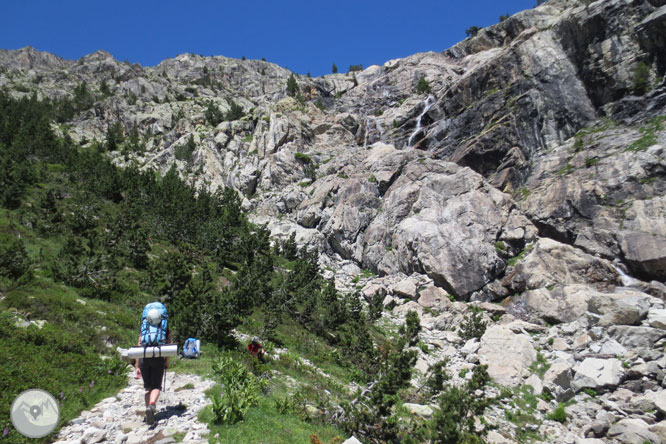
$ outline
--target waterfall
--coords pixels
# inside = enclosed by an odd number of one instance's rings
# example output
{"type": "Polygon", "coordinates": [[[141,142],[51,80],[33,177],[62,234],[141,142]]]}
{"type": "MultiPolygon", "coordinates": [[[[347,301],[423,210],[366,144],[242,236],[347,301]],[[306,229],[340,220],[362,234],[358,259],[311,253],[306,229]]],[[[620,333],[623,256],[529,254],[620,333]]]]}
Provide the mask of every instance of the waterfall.
{"type": "Polygon", "coordinates": [[[615,264],[612,264],[612,266],[618,273],[622,282],[623,286],[628,287],[634,287],[638,286],[640,282],[636,279],[626,274],[624,270],[615,264]]]}
{"type": "Polygon", "coordinates": [[[421,114],[417,117],[417,121],[415,130],[410,136],[408,140],[407,146],[410,147],[413,145],[413,141],[417,134],[423,130],[422,123],[422,119],[429,110],[435,103],[435,98],[433,95],[429,95],[424,102],[424,108],[421,114]]]}

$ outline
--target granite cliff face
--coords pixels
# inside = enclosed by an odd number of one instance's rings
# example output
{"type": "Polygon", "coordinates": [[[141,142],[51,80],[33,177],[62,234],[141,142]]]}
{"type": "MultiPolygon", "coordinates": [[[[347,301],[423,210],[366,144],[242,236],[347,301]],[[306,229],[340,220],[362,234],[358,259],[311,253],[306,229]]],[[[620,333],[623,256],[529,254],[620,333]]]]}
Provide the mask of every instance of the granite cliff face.
{"type": "MultiPolygon", "coordinates": [[[[95,101],[59,127],[62,133],[85,143],[104,140],[107,130],[119,121],[126,136],[137,128],[143,148],[109,152],[118,165],[135,165],[164,172],[173,167],[197,186],[232,187],[244,195],[243,205],[258,223],[267,223],[274,236],[285,237],[294,232],[299,243],[318,247],[341,287],[357,288],[368,297],[379,292],[397,319],[413,308],[420,312],[427,340],[440,354],[454,356],[453,366],[492,361],[491,375],[511,385],[524,383],[538,345],[552,365],[542,384],[563,400],[591,387],[610,393],[608,402],[629,403],[649,392],[661,397],[665,365],[663,351],[666,322],[662,323],[666,288],[666,115],[666,4],[661,0],[551,0],[538,7],[517,14],[440,53],[418,54],[352,73],[311,78],[297,75],[299,97],[287,96],[288,70],[267,62],[185,54],[148,68],[117,61],[102,50],[74,62],[29,48],[0,52],[0,86],[17,96],[34,93],[51,98],[73,98],[84,81],[95,101]],[[467,343],[461,350],[450,331],[468,308],[448,298],[478,302],[497,323],[476,346],[467,343]],[[212,125],[205,112],[213,107],[225,113],[238,104],[245,116],[212,125]],[[511,342],[516,358],[508,368],[492,358],[511,342]],[[191,157],[176,154],[191,138],[195,145],[191,157]],[[616,354],[627,366],[615,365],[616,354]]],[[[635,442],[621,437],[642,426],[656,423],[662,414],[623,415],[613,411],[596,418],[586,411],[576,412],[583,418],[549,433],[550,442],[574,442],[572,436],[614,436],[610,442],[635,442]],[[582,429],[585,418],[608,424],[591,434],[582,429]]]]}

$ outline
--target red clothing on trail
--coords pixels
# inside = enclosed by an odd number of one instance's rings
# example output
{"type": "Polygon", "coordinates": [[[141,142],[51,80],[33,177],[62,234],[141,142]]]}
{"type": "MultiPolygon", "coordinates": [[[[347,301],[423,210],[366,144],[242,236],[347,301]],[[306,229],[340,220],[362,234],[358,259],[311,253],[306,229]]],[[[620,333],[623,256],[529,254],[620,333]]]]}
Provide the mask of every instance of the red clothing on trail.
{"type": "Polygon", "coordinates": [[[257,354],[261,357],[264,353],[263,347],[258,343],[250,343],[248,346],[248,350],[252,356],[258,355],[257,354]]]}

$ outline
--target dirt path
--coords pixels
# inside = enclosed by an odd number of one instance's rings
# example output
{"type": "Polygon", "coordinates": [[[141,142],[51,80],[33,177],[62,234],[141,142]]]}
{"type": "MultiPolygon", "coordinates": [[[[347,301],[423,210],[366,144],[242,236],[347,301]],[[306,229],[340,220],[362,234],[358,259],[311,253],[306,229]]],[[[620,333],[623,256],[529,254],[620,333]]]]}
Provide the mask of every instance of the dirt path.
{"type": "Polygon", "coordinates": [[[133,371],[128,378],[128,386],[114,397],[104,399],[89,411],[85,411],[77,418],[73,420],[59,432],[56,442],[62,444],[94,444],[98,443],[133,444],[145,443],[154,444],[167,444],[175,442],[174,435],[185,433],[182,443],[208,443],[208,425],[198,422],[197,417],[200,410],[211,402],[203,392],[215,385],[213,381],[203,379],[198,376],[168,372],[166,386],[167,391],[162,393],[159,399],[154,423],[151,427],[144,422],[144,392],[141,380],[135,379],[133,371]]]}

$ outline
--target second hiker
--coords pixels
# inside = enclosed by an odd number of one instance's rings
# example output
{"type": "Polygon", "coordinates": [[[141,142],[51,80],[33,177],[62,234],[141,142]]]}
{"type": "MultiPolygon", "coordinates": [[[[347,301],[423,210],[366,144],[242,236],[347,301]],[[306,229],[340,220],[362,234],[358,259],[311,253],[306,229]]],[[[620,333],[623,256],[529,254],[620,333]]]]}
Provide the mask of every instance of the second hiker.
{"type": "Polygon", "coordinates": [[[250,344],[248,346],[248,350],[252,356],[256,356],[257,357],[263,362],[264,358],[265,351],[263,347],[259,342],[258,338],[255,336],[252,340],[250,344]]]}

